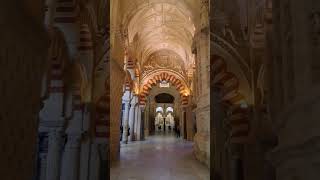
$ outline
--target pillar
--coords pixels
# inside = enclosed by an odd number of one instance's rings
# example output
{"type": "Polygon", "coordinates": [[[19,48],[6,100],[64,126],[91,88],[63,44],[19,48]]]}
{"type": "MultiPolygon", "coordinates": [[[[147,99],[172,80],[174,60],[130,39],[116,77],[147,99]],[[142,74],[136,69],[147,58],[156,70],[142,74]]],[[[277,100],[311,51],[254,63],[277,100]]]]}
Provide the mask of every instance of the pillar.
{"type": "Polygon", "coordinates": [[[46,180],[59,180],[60,174],[61,156],[62,136],[62,129],[54,129],[49,132],[48,152],[47,156],[46,175],[46,180]]]}
{"type": "Polygon", "coordinates": [[[320,1],[306,1],[292,0],[290,1],[272,1],[272,16],[277,18],[272,18],[274,38],[273,44],[270,44],[272,48],[271,68],[277,70],[279,76],[275,77],[272,72],[268,76],[273,78],[276,82],[270,82],[270,87],[273,87],[272,96],[270,96],[269,108],[272,110],[271,115],[275,134],[278,136],[278,145],[271,151],[270,156],[271,160],[276,169],[276,180],[283,180],[293,179],[300,180],[311,180],[319,178],[320,166],[315,165],[320,163],[318,148],[320,144],[320,126],[318,113],[320,110],[320,93],[319,89],[320,85],[320,50],[320,25],[319,21],[320,17],[320,1]],[[282,65],[282,69],[277,69],[278,64],[282,65]],[[281,100],[278,108],[274,107],[281,100]],[[276,98],[274,94],[280,95],[276,98]]]}
{"type": "Polygon", "coordinates": [[[129,121],[130,135],[128,137],[128,141],[133,141],[134,135],[134,131],[135,115],[135,106],[137,102],[137,98],[138,97],[134,96],[131,102],[131,104],[129,112],[129,121]]]}
{"type": "MultiPolygon", "coordinates": [[[[140,136],[140,140],[144,140],[145,138],[144,125],[145,119],[145,115],[144,111],[145,113],[145,108],[143,107],[141,107],[141,119],[140,123],[141,121],[140,125],[140,129],[141,135],[140,136]]],[[[146,119],[148,119],[147,117],[146,119]]]]}
{"type": "Polygon", "coordinates": [[[68,138],[66,146],[64,151],[63,158],[62,171],[61,176],[61,180],[78,180],[79,178],[79,174],[80,154],[80,145],[81,135],[77,134],[68,134],[68,138]]]}
{"type": "Polygon", "coordinates": [[[37,175],[39,180],[46,180],[46,172],[47,166],[46,168],[47,164],[47,154],[40,154],[39,157],[39,162],[38,175],[37,175]]]}
{"type": "Polygon", "coordinates": [[[134,127],[134,140],[137,140],[137,133],[138,129],[137,128],[139,119],[138,112],[139,114],[138,110],[139,112],[139,107],[137,104],[135,107],[135,111],[134,118],[135,116],[134,127]]]}
{"type": "Polygon", "coordinates": [[[80,151],[81,143],[80,143],[82,135],[83,115],[83,105],[81,102],[80,86],[78,85],[74,85],[72,91],[72,106],[73,114],[72,119],[68,122],[68,126],[66,130],[67,138],[67,143],[64,150],[62,167],[61,180],[79,180],[80,157],[80,151]]]}
{"type": "Polygon", "coordinates": [[[46,132],[39,132],[38,137],[39,137],[38,148],[38,160],[37,175],[37,179],[40,180],[46,180],[47,159],[48,149],[48,132],[44,131],[46,132]]]}
{"type": "Polygon", "coordinates": [[[46,5],[45,21],[45,25],[50,28],[51,26],[52,28],[54,17],[56,5],[56,0],[46,0],[45,6],[46,5]]]}
{"type": "Polygon", "coordinates": [[[225,132],[224,128],[225,114],[221,100],[222,100],[220,90],[218,87],[214,87],[216,88],[213,88],[211,96],[212,96],[213,108],[212,107],[213,113],[212,111],[213,117],[213,123],[212,127],[213,127],[215,133],[210,136],[213,140],[214,144],[211,144],[212,149],[214,156],[214,164],[211,166],[214,166],[214,171],[219,174],[223,176],[223,167],[221,167],[222,155],[225,150],[224,145],[225,147],[225,141],[226,137],[224,137],[224,132],[225,132]]]}
{"type": "Polygon", "coordinates": [[[244,179],[243,172],[243,167],[240,155],[240,151],[241,145],[237,144],[230,144],[230,152],[229,150],[230,156],[230,170],[229,172],[230,176],[230,180],[242,180],[244,179]]]}
{"type": "Polygon", "coordinates": [[[181,133],[181,137],[184,139],[187,139],[187,107],[185,106],[183,107],[182,108],[182,114],[181,118],[182,117],[181,121],[182,121],[180,129],[181,133]]]}
{"type": "Polygon", "coordinates": [[[128,141],[128,126],[129,110],[129,101],[124,101],[125,107],[124,113],[123,116],[123,130],[122,141],[123,143],[127,143],[128,141]]]}
{"type": "Polygon", "coordinates": [[[89,175],[89,169],[90,165],[89,161],[91,157],[90,158],[91,139],[87,138],[89,139],[85,139],[87,140],[81,143],[80,154],[80,175],[79,180],[87,180],[87,178],[89,175]]]}
{"type": "Polygon", "coordinates": [[[141,140],[141,126],[142,116],[141,109],[138,105],[137,120],[137,124],[136,131],[137,137],[136,135],[136,140],[141,140]]]}
{"type": "Polygon", "coordinates": [[[77,0],[69,0],[67,1],[58,1],[56,5],[56,10],[54,20],[56,26],[64,33],[68,47],[70,57],[74,60],[77,56],[79,43],[80,41],[80,21],[79,16],[80,8],[77,0]]]}
{"type": "MultiPolygon", "coordinates": [[[[143,130],[143,137],[145,137],[149,135],[149,118],[151,117],[150,114],[151,116],[150,108],[151,110],[154,106],[153,104],[149,104],[151,105],[147,108],[149,109],[147,111],[145,107],[143,107],[143,124],[142,122],[143,127],[142,132],[143,130]]],[[[149,102],[151,102],[150,99],[149,102]]]]}
{"type": "MultiPolygon", "coordinates": [[[[186,107],[186,119],[185,117],[186,121],[186,138],[188,141],[192,141],[194,136],[194,129],[193,122],[192,109],[191,105],[188,105],[188,107],[186,107]]],[[[189,99],[189,103],[191,100],[192,99],[189,99]]]]}
{"type": "Polygon", "coordinates": [[[92,143],[91,146],[91,151],[90,155],[91,157],[89,163],[90,163],[89,174],[89,180],[97,180],[99,179],[100,167],[99,169],[100,165],[100,158],[99,154],[98,145],[97,143],[92,143]]]}
{"type": "Polygon", "coordinates": [[[93,44],[90,29],[88,25],[89,24],[81,24],[80,29],[80,39],[78,49],[78,58],[77,60],[84,66],[88,81],[88,84],[84,88],[84,92],[85,96],[87,99],[87,101],[90,101],[92,98],[91,90],[92,85],[92,81],[90,81],[94,78],[92,77],[93,73],[93,64],[94,60],[93,49],[93,44]]]}

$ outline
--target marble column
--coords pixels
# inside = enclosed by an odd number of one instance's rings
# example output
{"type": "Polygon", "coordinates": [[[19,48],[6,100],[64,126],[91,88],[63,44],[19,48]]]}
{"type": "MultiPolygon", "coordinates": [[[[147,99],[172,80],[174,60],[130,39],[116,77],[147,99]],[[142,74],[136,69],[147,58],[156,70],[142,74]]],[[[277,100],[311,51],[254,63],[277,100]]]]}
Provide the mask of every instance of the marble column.
{"type": "Polygon", "coordinates": [[[230,162],[230,172],[229,170],[230,176],[230,180],[240,180],[238,176],[238,166],[239,158],[237,157],[231,157],[230,162]]]}
{"type": "Polygon", "coordinates": [[[62,171],[61,176],[61,180],[78,180],[79,176],[80,153],[80,146],[81,134],[69,134],[68,136],[68,140],[64,151],[63,158],[62,171]]]}
{"type": "Polygon", "coordinates": [[[230,176],[230,180],[240,180],[244,179],[243,172],[243,167],[241,163],[242,163],[241,158],[240,150],[242,147],[241,145],[237,144],[229,144],[230,164],[230,170],[229,172],[230,176]]]}
{"type": "Polygon", "coordinates": [[[143,107],[141,107],[141,114],[140,129],[141,135],[140,136],[140,140],[144,140],[145,136],[144,135],[144,126],[145,122],[144,124],[145,119],[145,115],[144,111],[145,113],[145,108],[143,107]]]}
{"type": "Polygon", "coordinates": [[[122,141],[123,143],[127,143],[128,141],[128,126],[129,110],[129,101],[124,101],[125,107],[124,113],[123,116],[123,132],[122,141]]]}
{"type": "Polygon", "coordinates": [[[39,162],[40,160],[39,164],[38,179],[41,180],[46,180],[46,172],[47,166],[46,168],[47,164],[47,154],[42,153],[42,154],[39,155],[39,162]]]}
{"type": "Polygon", "coordinates": [[[97,180],[99,179],[100,167],[99,169],[100,165],[100,158],[98,148],[98,144],[96,143],[92,143],[91,146],[91,151],[90,156],[91,156],[90,160],[89,164],[90,162],[89,176],[89,180],[97,180]]]}
{"type": "Polygon", "coordinates": [[[213,147],[214,153],[214,161],[215,161],[213,165],[214,167],[214,171],[215,171],[222,175],[223,174],[223,170],[221,166],[222,156],[224,150],[225,142],[224,129],[225,113],[223,105],[221,103],[221,99],[222,101],[220,90],[218,87],[214,87],[211,94],[212,98],[213,106],[213,113],[212,111],[213,117],[213,128],[215,133],[214,134],[214,135],[210,137],[213,138],[214,144],[211,144],[211,147],[213,147]]]}
{"type": "Polygon", "coordinates": [[[79,180],[80,157],[80,151],[81,143],[80,143],[82,135],[83,127],[83,118],[84,120],[83,113],[83,105],[81,101],[81,96],[80,87],[78,84],[74,84],[72,88],[72,111],[73,109],[72,119],[68,122],[68,126],[66,130],[67,138],[67,143],[64,150],[63,159],[61,178],[61,180],[79,180]]]}
{"type": "Polygon", "coordinates": [[[62,136],[62,129],[54,129],[49,132],[48,152],[47,156],[46,175],[46,180],[59,180],[60,173],[61,157],[62,136]]]}
{"type": "Polygon", "coordinates": [[[45,4],[46,4],[45,22],[45,25],[50,28],[50,26],[51,28],[53,24],[53,20],[55,12],[56,4],[56,0],[46,0],[45,4]]]}
{"type": "Polygon", "coordinates": [[[137,96],[134,96],[131,102],[131,106],[129,112],[129,121],[130,135],[128,137],[128,141],[133,141],[134,133],[134,129],[135,117],[134,119],[135,115],[134,117],[135,113],[135,106],[137,102],[136,97],[137,96]]]}
{"type": "Polygon", "coordinates": [[[137,128],[139,119],[138,112],[139,114],[138,110],[139,112],[139,107],[137,104],[135,107],[135,113],[134,117],[135,115],[134,128],[134,140],[137,140],[137,133],[138,129],[137,128]]]}
{"type": "Polygon", "coordinates": [[[142,108],[138,107],[137,118],[137,124],[136,131],[137,137],[136,135],[136,140],[141,140],[141,126],[142,116],[141,109],[142,108]]]}
{"type": "Polygon", "coordinates": [[[56,27],[57,27],[63,32],[67,45],[68,43],[68,48],[70,57],[74,60],[77,58],[79,42],[80,42],[80,7],[78,1],[74,0],[70,0],[66,1],[58,1],[56,4],[54,22],[56,27]]]}

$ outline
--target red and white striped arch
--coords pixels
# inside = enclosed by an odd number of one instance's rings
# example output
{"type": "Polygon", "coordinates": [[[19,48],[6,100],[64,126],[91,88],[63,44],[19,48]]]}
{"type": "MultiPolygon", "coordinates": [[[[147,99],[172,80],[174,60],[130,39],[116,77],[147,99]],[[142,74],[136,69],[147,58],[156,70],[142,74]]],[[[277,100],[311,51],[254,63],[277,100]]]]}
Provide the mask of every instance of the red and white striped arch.
{"type": "Polygon", "coordinates": [[[231,112],[229,117],[231,128],[231,135],[230,133],[232,143],[243,143],[247,142],[249,133],[249,109],[241,107],[241,103],[246,102],[246,98],[239,92],[239,79],[232,73],[227,71],[227,66],[223,58],[217,55],[213,55],[211,61],[213,80],[213,85],[220,88],[220,90],[222,97],[222,102],[229,106],[229,111],[231,112]]]}
{"type": "Polygon", "coordinates": [[[127,71],[126,74],[124,85],[125,92],[126,91],[131,91],[133,88],[133,81],[131,77],[131,75],[129,71],[127,71]]]}
{"type": "Polygon", "coordinates": [[[175,86],[181,97],[181,101],[182,105],[187,105],[188,103],[188,98],[190,94],[189,89],[187,85],[183,79],[175,74],[175,73],[164,71],[160,71],[150,75],[142,80],[140,88],[140,92],[139,101],[140,105],[146,105],[146,98],[149,94],[149,93],[153,86],[155,86],[162,81],[166,81],[171,83],[171,85],[175,86]]]}

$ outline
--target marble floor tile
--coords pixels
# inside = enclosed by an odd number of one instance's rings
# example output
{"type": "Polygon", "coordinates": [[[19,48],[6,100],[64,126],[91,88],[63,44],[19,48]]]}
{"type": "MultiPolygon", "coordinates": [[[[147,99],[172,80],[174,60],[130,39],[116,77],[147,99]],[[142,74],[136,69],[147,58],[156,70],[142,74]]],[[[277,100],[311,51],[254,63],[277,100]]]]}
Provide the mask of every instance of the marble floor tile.
{"type": "Polygon", "coordinates": [[[136,141],[121,145],[120,152],[120,161],[112,164],[111,167],[111,180],[210,180],[209,170],[206,166],[195,159],[192,148],[193,143],[180,139],[175,138],[174,136],[169,134],[165,135],[158,134],[156,135],[147,137],[145,141],[136,141]]]}

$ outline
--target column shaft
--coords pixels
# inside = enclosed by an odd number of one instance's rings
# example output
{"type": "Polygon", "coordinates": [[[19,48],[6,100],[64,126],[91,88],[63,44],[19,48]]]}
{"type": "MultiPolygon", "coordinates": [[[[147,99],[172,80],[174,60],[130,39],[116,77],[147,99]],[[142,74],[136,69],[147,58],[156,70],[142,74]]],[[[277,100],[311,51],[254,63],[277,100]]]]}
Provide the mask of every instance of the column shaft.
{"type": "Polygon", "coordinates": [[[125,110],[123,116],[123,132],[122,141],[123,143],[127,143],[128,139],[128,126],[129,110],[129,102],[125,102],[125,110]]]}
{"type": "Polygon", "coordinates": [[[130,135],[128,137],[128,141],[132,141],[133,140],[134,132],[134,125],[135,117],[134,119],[135,109],[135,103],[131,104],[131,105],[129,113],[129,121],[130,135]]]}
{"type": "Polygon", "coordinates": [[[51,130],[51,132],[49,134],[48,155],[47,156],[46,180],[59,180],[60,168],[61,162],[60,164],[61,156],[61,148],[62,136],[62,132],[59,130],[51,130]]]}
{"type": "Polygon", "coordinates": [[[63,163],[62,167],[61,180],[78,180],[79,176],[80,153],[80,143],[81,135],[77,134],[69,134],[68,140],[67,142],[63,156],[63,163]]]}
{"type": "Polygon", "coordinates": [[[135,116],[134,127],[134,139],[137,140],[137,134],[138,128],[137,130],[138,123],[138,119],[139,121],[138,116],[139,106],[137,106],[135,107],[135,111],[134,118],[135,116]]]}
{"type": "Polygon", "coordinates": [[[136,138],[137,140],[141,140],[141,119],[142,121],[141,114],[141,109],[139,108],[138,107],[137,118],[138,116],[137,120],[137,124],[136,131],[137,137],[136,138]]]}

